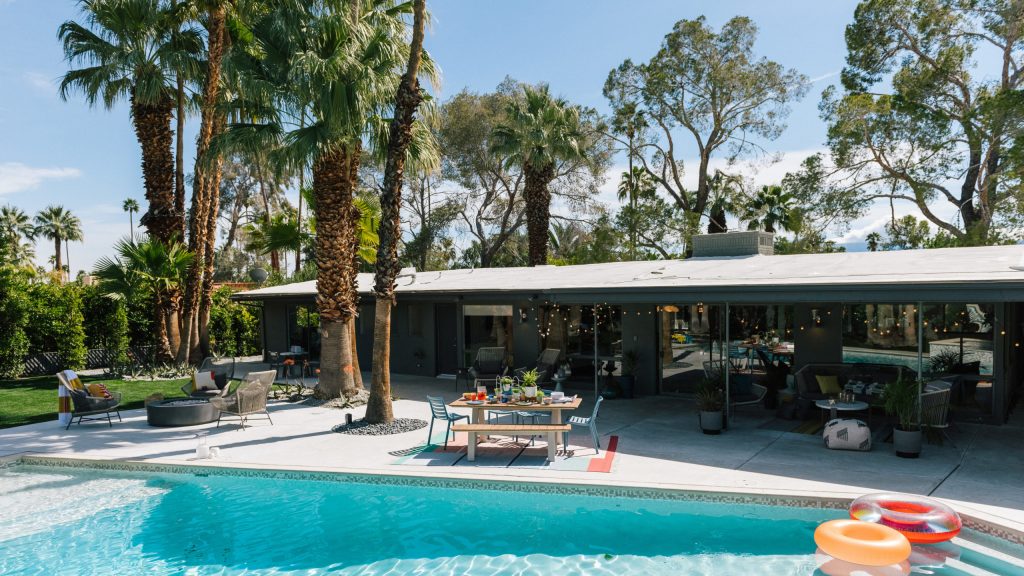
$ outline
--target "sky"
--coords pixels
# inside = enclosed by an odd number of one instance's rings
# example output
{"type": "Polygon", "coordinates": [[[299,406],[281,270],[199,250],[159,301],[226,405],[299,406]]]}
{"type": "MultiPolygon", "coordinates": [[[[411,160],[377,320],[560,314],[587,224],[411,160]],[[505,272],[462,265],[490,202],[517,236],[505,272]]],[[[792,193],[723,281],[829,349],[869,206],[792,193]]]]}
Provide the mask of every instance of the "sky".
{"type": "MultiPolygon", "coordinates": [[[[822,90],[837,80],[845,59],[844,30],[857,3],[852,0],[766,2],[731,0],[704,2],[676,0],[427,0],[433,19],[424,45],[442,69],[441,100],[465,89],[481,92],[492,90],[507,76],[529,83],[548,82],[553,92],[569,100],[608,113],[609,107],[601,92],[609,71],[627,59],[648,61],[676,21],[704,16],[715,29],[735,15],[749,16],[760,28],[755,52],[801,72],[813,81],[807,97],[792,105],[787,130],[766,148],[781,161],[745,173],[757,183],[774,183],[813,152],[824,149],[826,128],[816,109],[822,90]]],[[[89,270],[98,258],[110,254],[113,242],[129,234],[128,214],[120,209],[124,198],[133,197],[144,206],[139,150],[126,106],[90,108],[78,94],[62,102],[55,86],[67,67],[55,32],[63,21],[82,18],[77,3],[69,0],[0,0],[0,204],[14,204],[32,215],[49,204],[61,204],[82,218],[85,242],[70,245],[71,271],[89,270]]],[[[870,231],[881,229],[890,214],[888,205],[878,207],[834,238],[856,250],[870,231]]],[[[601,199],[614,204],[614,186],[622,166],[615,165],[602,189],[601,199]]],[[[37,246],[37,260],[45,265],[53,248],[43,239],[37,246]]],[[[186,142],[193,142],[199,119],[190,119],[186,142]]],[[[901,206],[897,214],[915,213],[913,206],[901,206]]]]}

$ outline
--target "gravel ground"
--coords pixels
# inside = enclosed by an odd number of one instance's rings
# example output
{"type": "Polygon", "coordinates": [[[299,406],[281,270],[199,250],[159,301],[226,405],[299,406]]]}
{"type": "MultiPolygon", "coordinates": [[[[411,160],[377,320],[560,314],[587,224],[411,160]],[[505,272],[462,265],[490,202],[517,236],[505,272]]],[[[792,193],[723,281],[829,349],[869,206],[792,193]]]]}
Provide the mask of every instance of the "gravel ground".
{"type": "Polygon", "coordinates": [[[344,434],[359,435],[371,435],[376,436],[398,434],[418,430],[428,426],[428,422],[420,419],[406,418],[398,418],[389,424],[371,424],[360,419],[355,421],[349,425],[342,424],[331,428],[333,432],[344,434]]]}

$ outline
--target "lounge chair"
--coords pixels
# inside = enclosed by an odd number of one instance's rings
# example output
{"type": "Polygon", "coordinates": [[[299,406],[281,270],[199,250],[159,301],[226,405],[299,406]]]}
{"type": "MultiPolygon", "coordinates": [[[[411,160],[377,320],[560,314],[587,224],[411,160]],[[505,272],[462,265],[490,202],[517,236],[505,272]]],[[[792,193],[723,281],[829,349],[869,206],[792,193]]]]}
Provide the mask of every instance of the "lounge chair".
{"type": "MultiPolygon", "coordinates": [[[[589,429],[592,437],[595,449],[595,453],[599,453],[600,447],[599,435],[596,426],[596,422],[600,406],[604,399],[600,394],[596,400],[591,417],[572,416],[565,422],[573,428],[579,427],[581,428],[585,427],[589,429]]],[[[564,433],[563,444],[568,451],[570,431],[564,433]]]]}
{"type": "Polygon", "coordinates": [[[235,362],[233,357],[231,364],[215,364],[212,358],[207,357],[201,364],[190,380],[181,386],[181,391],[187,396],[194,398],[209,398],[226,396],[230,387],[230,381],[233,377],[235,362]],[[217,389],[202,389],[202,386],[207,386],[212,382],[216,385],[217,389]]]}
{"type": "Polygon", "coordinates": [[[506,360],[506,350],[502,347],[483,347],[478,350],[476,358],[470,370],[474,383],[474,387],[478,386],[481,381],[492,383],[507,372],[506,360]]]}
{"type": "Polygon", "coordinates": [[[276,376],[276,370],[270,370],[259,372],[250,372],[232,394],[221,397],[210,398],[210,403],[220,411],[217,423],[218,428],[224,414],[240,418],[241,429],[245,430],[245,424],[252,415],[265,414],[267,419],[273,425],[267,406],[268,394],[276,376]]]}
{"type": "Polygon", "coordinates": [[[453,414],[449,412],[443,398],[439,397],[427,396],[428,403],[431,409],[432,416],[428,433],[428,440],[427,444],[430,445],[432,437],[432,430],[435,420],[439,419],[446,421],[446,435],[444,445],[447,449],[448,438],[451,434],[451,427],[453,423],[463,419],[469,419],[468,415],[453,414]]]}
{"type": "Polygon", "coordinates": [[[67,431],[77,416],[79,426],[83,421],[98,420],[106,420],[109,427],[112,427],[111,414],[116,414],[120,423],[121,420],[119,409],[122,398],[121,392],[108,392],[110,397],[93,396],[88,387],[82,383],[77,374],[70,370],[57,372],[56,376],[60,385],[65,387],[70,394],[72,403],[71,418],[66,427],[67,431]]]}

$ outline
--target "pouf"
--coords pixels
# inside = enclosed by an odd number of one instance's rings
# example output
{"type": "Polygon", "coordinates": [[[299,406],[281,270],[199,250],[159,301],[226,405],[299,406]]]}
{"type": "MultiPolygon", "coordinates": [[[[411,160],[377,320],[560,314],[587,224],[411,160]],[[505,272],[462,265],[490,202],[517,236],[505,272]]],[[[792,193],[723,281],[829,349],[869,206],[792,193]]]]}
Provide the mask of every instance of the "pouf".
{"type": "Polygon", "coordinates": [[[871,447],[871,432],[869,427],[862,421],[855,419],[846,419],[838,418],[829,421],[825,426],[823,433],[823,439],[826,447],[830,449],[843,450],[870,451],[871,447]]]}

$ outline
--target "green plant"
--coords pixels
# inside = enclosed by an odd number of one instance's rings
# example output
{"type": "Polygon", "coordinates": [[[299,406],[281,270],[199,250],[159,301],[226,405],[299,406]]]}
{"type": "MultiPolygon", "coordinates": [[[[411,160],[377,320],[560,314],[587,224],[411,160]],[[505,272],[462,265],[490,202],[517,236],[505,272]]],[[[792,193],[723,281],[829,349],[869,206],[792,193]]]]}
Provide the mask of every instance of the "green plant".
{"type": "Polygon", "coordinates": [[[525,387],[536,387],[539,378],[539,374],[536,369],[531,369],[522,373],[522,385],[525,387]]]}
{"type": "Polygon", "coordinates": [[[623,352],[622,359],[622,374],[625,376],[629,376],[634,375],[637,366],[639,362],[639,353],[634,350],[628,350],[623,352]]]}
{"type": "Polygon", "coordinates": [[[29,318],[30,304],[27,294],[28,286],[24,273],[8,266],[0,266],[0,377],[16,377],[24,370],[24,356],[28,353],[29,343],[25,330],[29,318]]]}
{"type": "Polygon", "coordinates": [[[705,378],[697,392],[697,400],[698,410],[704,412],[713,412],[722,411],[724,407],[724,396],[721,388],[716,380],[705,378]]]}
{"type": "Polygon", "coordinates": [[[957,368],[961,363],[961,358],[958,350],[950,348],[945,348],[937,352],[931,353],[929,359],[929,368],[931,373],[935,374],[939,374],[955,372],[957,368]]]}
{"type": "Polygon", "coordinates": [[[83,323],[86,346],[91,349],[101,348],[107,351],[109,362],[109,373],[117,375],[124,374],[128,369],[129,362],[128,353],[129,340],[128,331],[129,322],[125,299],[112,298],[100,292],[98,288],[86,285],[81,289],[82,299],[83,323]]]}
{"type": "Polygon", "coordinates": [[[57,352],[63,367],[78,370],[84,368],[87,351],[85,343],[84,321],[82,307],[81,286],[76,283],[62,284],[58,282],[32,283],[28,289],[31,322],[26,325],[25,332],[30,342],[29,353],[57,352]]]}
{"type": "Polygon", "coordinates": [[[919,429],[919,425],[914,422],[917,414],[917,407],[919,400],[919,382],[912,380],[901,378],[888,384],[885,389],[883,395],[884,408],[886,413],[897,418],[897,426],[900,431],[915,431],[919,429]]]}

